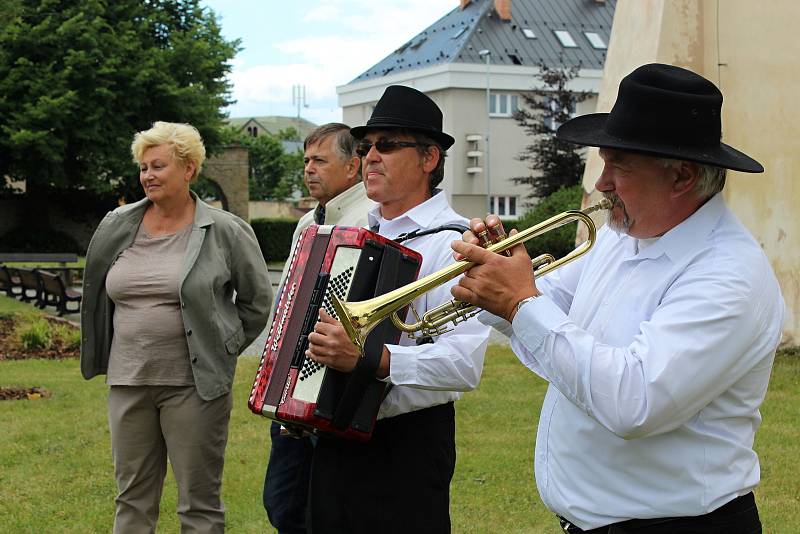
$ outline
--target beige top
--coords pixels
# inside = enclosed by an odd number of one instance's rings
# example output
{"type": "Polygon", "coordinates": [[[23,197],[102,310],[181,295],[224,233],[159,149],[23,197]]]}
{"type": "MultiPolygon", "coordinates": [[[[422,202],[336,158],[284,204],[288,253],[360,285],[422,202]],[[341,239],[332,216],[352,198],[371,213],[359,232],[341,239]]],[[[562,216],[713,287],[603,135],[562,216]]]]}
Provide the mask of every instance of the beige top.
{"type": "Polygon", "coordinates": [[[108,385],[164,385],[181,386],[194,385],[194,381],[180,307],[179,278],[192,223],[173,234],[149,236],[141,224],[131,247],[122,252],[109,271],[106,280],[106,292],[114,303],[113,332],[107,379],[108,385]]]}

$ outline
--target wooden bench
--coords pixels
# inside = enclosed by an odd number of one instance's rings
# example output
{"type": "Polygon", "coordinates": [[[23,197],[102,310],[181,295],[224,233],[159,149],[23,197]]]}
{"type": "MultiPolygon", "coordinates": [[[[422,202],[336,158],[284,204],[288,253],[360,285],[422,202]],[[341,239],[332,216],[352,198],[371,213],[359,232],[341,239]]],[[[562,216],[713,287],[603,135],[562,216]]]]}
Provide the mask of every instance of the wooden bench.
{"type": "Polygon", "coordinates": [[[44,267],[48,270],[60,273],[64,282],[67,287],[73,285],[73,277],[76,273],[80,279],[82,276],[83,268],[74,266],[68,267],[67,263],[76,263],[78,260],[78,255],[74,253],[16,253],[0,252],[0,263],[7,262],[38,263],[59,263],[60,267],[44,267]]]}
{"type": "Polygon", "coordinates": [[[19,276],[5,265],[0,265],[0,291],[5,292],[7,296],[14,298],[19,297],[23,291],[19,276]]]}
{"type": "Polygon", "coordinates": [[[26,262],[30,263],[51,262],[59,263],[65,267],[67,263],[73,263],[78,261],[78,256],[74,253],[16,253],[0,252],[0,262],[26,262]]]}
{"type": "Polygon", "coordinates": [[[19,278],[22,291],[20,298],[24,302],[34,301],[37,305],[40,301],[40,292],[41,294],[40,280],[36,272],[36,269],[22,268],[16,268],[15,270],[19,278]]]}
{"type": "Polygon", "coordinates": [[[38,303],[39,307],[54,306],[57,310],[59,316],[69,313],[76,313],[80,311],[81,293],[66,287],[61,277],[54,273],[43,270],[37,270],[37,274],[40,282],[40,294],[38,303]],[[71,310],[68,306],[71,301],[77,304],[75,308],[71,310]]]}

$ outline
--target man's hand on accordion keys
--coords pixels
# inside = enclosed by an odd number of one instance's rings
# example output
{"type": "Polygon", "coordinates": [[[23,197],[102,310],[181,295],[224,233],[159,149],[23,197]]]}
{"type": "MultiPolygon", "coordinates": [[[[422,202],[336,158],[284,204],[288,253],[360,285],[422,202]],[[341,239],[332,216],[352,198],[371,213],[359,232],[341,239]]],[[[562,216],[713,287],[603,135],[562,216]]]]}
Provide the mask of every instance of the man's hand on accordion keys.
{"type": "Polygon", "coordinates": [[[320,309],[319,320],[316,324],[313,331],[308,337],[309,343],[306,355],[315,361],[326,366],[342,372],[350,372],[355,368],[361,355],[359,350],[348,337],[342,325],[327,313],[324,309],[320,309]]]}
{"type": "MultiPolygon", "coordinates": [[[[308,337],[309,343],[306,356],[323,365],[342,372],[351,372],[356,366],[362,355],[360,351],[347,335],[342,324],[328,314],[324,309],[320,309],[319,320],[316,324],[313,331],[308,337]]],[[[376,377],[381,378],[388,377],[390,353],[384,346],[380,363],[376,372],[376,377]]]]}

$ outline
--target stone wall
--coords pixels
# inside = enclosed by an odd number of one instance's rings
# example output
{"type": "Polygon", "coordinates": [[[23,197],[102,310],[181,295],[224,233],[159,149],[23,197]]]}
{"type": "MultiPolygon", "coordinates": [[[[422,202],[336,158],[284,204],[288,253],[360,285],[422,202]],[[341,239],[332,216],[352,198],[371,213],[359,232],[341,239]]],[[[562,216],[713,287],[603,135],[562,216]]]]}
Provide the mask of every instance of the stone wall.
{"type": "Polygon", "coordinates": [[[218,186],[222,204],[222,208],[238,216],[244,220],[249,222],[249,184],[248,180],[249,168],[249,157],[247,148],[239,146],[226,146],[220,153],[208,159],[203,167],[203,173],[205,177],[212,181],[218,186]]]}

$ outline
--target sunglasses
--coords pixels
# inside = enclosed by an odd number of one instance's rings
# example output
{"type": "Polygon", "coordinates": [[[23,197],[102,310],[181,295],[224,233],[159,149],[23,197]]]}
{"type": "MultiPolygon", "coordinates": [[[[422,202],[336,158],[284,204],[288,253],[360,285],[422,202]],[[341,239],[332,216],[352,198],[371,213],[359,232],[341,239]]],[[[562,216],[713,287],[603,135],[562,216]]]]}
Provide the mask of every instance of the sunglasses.
{"type": "Polygon", "coordinates": [[[411,147],[426,146],[422,143],[381,139],[373,143],[366,141],[360,141],[356,147],[355,151],[358,156],[362,157],[366,157],[373,145],[380,154],[387,154],[393,152],[402,148],[411,147]]]}

